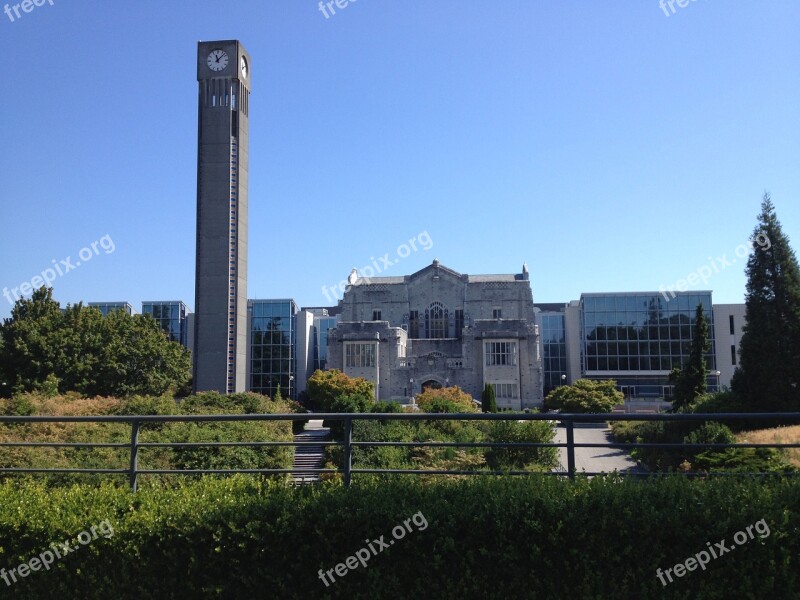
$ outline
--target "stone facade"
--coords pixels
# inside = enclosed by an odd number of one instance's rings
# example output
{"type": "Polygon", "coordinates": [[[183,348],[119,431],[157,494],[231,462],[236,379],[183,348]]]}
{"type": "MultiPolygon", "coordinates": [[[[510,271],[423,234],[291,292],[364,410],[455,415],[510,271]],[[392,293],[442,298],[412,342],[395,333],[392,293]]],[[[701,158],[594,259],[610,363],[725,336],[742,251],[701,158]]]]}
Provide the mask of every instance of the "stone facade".
{"type": "Polygon", "coordinates": [[[459,386],[478,400],[486,383],[492,383],[496,390],[498,407],[517,409],[540,406],[542,402],[542,369],[538,329],[535,323],[533,299],[527,266],[521,274],[481,275],[460,274],[434,260],[432,264],[409,276],[363,278],[354,272],[340,305],[341,313],[338,326],[328,336],[328,368],[337,368],[351,376],[359,376],[375,383],[377,399],[408,401],[425,387],[459,386]]]}

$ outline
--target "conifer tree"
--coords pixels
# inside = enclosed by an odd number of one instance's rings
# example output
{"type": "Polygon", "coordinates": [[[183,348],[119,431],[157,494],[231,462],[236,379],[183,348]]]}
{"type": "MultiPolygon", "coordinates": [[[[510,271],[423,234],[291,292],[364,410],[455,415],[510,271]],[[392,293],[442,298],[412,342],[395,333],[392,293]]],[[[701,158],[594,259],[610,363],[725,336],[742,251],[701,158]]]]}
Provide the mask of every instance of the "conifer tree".
{"type": "Polygon", "coordinates": [[[800,268],[795,254],[790,246],[788,237],[784,234],[769,194],[765,194],[752,240],[753,250],[748,259],[746,270],[747,277],[746,296],[746,320],[740,346],[739,364],[733,380],[733,391],[755,410],[776,411],[800,411],[800,268]]]}
{"type": "Polygon", "coordinates": [[[675,369],[670,376],[670,380],[675,383],[673,406],[675,410],[686,408],[696,399],[706,392],[708,372],[706,357],[710,349],[709,332],[708,322],[706,318],[702,304],[698,304],[695,315],[694,330],[690,354],[681,369],[675,369]]]}

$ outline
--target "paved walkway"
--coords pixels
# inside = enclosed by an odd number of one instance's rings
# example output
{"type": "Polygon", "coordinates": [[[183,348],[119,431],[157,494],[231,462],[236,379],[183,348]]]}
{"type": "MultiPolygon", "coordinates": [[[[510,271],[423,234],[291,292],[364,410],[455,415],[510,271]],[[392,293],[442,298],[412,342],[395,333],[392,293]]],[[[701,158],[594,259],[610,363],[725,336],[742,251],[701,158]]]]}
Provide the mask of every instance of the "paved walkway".
{"type": "MultiPolygon", "coordinates": [[[[621,472],[644,472],[625,450],[612,448],[575,448],[575,460],[576,472],[621,472]]],[[[587,426],[576,425],[574,429],[574,443],[592,443],[605,444],[613,442],[609,427],[587,426]]],[[[566,443],[566,428],[558,425],[554,439],[554,443],[566,443]]],[[[567,471],[567,448],[558,448],[561,470],[567,471]]]]}

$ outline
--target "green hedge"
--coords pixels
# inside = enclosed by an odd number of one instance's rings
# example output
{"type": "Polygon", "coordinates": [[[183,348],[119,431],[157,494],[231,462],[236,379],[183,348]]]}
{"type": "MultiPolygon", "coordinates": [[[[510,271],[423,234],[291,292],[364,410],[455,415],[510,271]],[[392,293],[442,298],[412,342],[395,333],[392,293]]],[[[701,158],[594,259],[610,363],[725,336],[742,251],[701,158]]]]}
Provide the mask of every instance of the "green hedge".
{"type": "Polygon", "coordinates": [[[0,484],[0,567],[12,568],[46,550],[50,546],[107,519],[115,529],[112,538],[99,538],[55,563],[50,571],[35,572],[8,588],[0,581],[3,597],[34,599],[69,598],[187,598],[443,598],[569,598],[582,599],[633,598],[713,599],[744,598],[797,598],[800,587],[800,481],[775,479],[758,481],[723,478],[706,481],[671,478],[643,481],[600,478],[570,482],[544,476],[523,477],[477,477],[427,481],[405,478],[390,482],[365,482],[348,489],[336,484],[293,488],[278,482],[239,477],[188,482],[174,489],[143,488],[138,494],[110,486],[49,489],[37,484],[0,484]],[[771,535],[754,539],[665,587],[656,578],[656,568],[666,569],[735,534],[764,518],[771,535]],[[414,531],[326,588],[318,576],[318,570],[328,571],[383,534],[388,542],[393,528],[420,512],[428,528],[414,531]]]}

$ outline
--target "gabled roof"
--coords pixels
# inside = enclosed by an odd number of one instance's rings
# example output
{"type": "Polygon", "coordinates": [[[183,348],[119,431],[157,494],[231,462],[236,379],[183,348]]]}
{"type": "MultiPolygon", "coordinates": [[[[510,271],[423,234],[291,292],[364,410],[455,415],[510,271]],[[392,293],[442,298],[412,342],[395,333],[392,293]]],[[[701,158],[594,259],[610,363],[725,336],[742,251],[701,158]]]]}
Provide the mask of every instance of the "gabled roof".
{"type": "Polygon", "coordinates": [[[441,264],[437,258],[432,263],[424,267],[416,272],[406,276],[364,277],[359,276],[354,285],[397,284],[403,284],[426,276],[433,271],[435,275],[450,277],[471,283],[504,282],[512,282],[524,280],[522,276],[514,274],[493,274],[471,275],[463,274],[441,264]]]}

